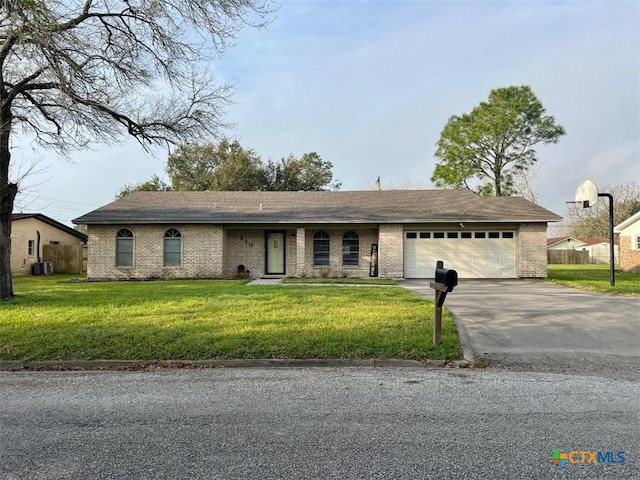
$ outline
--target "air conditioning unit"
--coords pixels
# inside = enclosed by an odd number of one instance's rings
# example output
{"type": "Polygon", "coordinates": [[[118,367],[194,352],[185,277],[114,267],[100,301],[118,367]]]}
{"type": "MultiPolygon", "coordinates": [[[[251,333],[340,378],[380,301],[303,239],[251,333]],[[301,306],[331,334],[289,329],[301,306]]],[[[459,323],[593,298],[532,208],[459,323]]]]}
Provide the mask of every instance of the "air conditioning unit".
{"type": "Polygon", "coordinates": [[[50,275],[54,273],[53,266],[52,262],[37,262],[32,264],[32,275],[50,275]]]}
{"type": "Polygon", "coordinates": [[[37,262],[32,264],[32,275],[44,275],[45,273],[45,266],[44,262],[37,262]]]}

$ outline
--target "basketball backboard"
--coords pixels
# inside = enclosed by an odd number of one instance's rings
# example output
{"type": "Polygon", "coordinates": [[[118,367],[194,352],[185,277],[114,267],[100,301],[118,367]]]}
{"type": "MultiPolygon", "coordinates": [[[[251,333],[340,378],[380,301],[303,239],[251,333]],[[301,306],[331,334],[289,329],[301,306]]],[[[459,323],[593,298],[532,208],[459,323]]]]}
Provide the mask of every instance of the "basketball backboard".
{"type": "Polygon", "coordinates": [[[585,208],[592,207],[597,203],[598,199],[598,190],[596,184],[591,180],[585,180],[580,183],[576,190],[575,197],[575,203],[580,203],[585,208]]]}

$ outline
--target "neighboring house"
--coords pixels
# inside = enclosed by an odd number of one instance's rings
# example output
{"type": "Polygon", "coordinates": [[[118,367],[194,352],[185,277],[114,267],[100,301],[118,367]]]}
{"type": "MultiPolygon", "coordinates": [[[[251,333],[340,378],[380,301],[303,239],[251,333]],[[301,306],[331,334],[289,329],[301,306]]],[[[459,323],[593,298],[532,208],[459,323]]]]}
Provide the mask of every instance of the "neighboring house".
{"type": "MultiPolygon", "coordinates": [[[[608,239],[594,238],[581,239],[586,244],[575,249],[589,252],[590,263],[595,264],[609,264],[611,255],[610,250],[610,243],[608,239]]],[[[614,238],[614,264],[619,263],[619,240],[614,238]]]]}
{"type": "MultiPolygon", "coordinates": [[[[581,239],[573,237],[555,237],[547,239],[547,249],[551,251],[562,250],[567,250],[584,251],[588,252],[589,259],[589,263],[593,264],[604,263],[608,264],[610,261],[610,245],[608,239],[593,238],[581,239]]],[[[619,250],[618,241],[614,239],[614,263],[617,263],[619,258],[619,250]]]]}
{"type": "Polygon", "coordinates": [[[547,277],[546,238],[547,222],[561,221],[561,217],[522,198],[497,197],[481,198],[466,189],[456,190],[423,190],[287,192],[135,192],[76,219],[74,223],[87,225],[89,234],[88,279],[177,278],[229,278],[248,269],[250,277],[275,276],[368,276],[372,274],[384,277],[433,278],[436,260],[443,260],[445,267],[456,269],[461,278],[492,278],[547,277]]]}
{"type": "Polygon", "coordinates": [[[43,259],[43,246],[48,245],[81,245],[87,242],[87,235],[42,214],[36,213],[18,213],[12,215],[11,250],[11,272],[15,275],[26,275],[31,274],[31,267],[33,263],[43,259]],[[41,235],[38,242],[38,233],[41,235]]]}
{"type": "Polygon", "coordinates": [[[547,250],[576,250],[576,247],[581,247],[587,244],[585,242],[574,237],[552,237],[547,239],[547,250]]]}
{"type": "Polygon", "coordinates": [[[614,232],[619,234],[620,252],[620,265],[623,271],[640,271],[640,211],[621,223],[614,228],[614,232]]]}

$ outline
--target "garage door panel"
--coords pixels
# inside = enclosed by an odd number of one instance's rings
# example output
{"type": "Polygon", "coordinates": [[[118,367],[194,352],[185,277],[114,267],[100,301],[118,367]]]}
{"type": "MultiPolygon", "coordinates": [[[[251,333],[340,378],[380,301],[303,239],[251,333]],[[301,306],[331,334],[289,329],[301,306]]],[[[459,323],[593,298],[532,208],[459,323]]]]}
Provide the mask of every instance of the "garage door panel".
{"type": "Polygon", "coordinates": [[[515,232],[487,232],[465,232],[465,239],[460,232],[428,232],[421,235],[417,231],[414,238],[405,238],[404,245],[404,270],[406,278],[433,278],[436,262],[441,259],[447,268],[457,269],[459,278],[517,278],[517,253],[515,232]]]}

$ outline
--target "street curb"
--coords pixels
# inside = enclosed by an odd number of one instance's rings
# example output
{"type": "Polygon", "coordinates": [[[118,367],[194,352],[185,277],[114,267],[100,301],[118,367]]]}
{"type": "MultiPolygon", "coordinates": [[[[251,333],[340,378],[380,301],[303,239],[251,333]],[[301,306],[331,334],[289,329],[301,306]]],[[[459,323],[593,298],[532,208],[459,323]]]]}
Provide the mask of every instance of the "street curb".
{"type": "Polygon", "coordinates": [[[463,321],[456,316],[450,309],[448,309],[453,319],[457,329],[458,333],[458,338],[463,351],[463,356],[465,360],[471,364],[475,364],[475,357],[471,341],[466,330],[466,328],[463,321]]]}
{"type": "Polygon", "coordinates": [[[448,362],[444,360],[427,360],[423,361],[399,359],[232,359],[230,360],[175,360],[153,361],[103,360],[81,361],[49,361],[33,362],[11,361],[0,361],[0,371],[133,371],[171,369],[228,368],[270,368],[331,367],[368,367],[391,368],[407,367],[418,368],[439,368],[448,367],[467,368],[469,364],[468,360],[448,362]]]}

